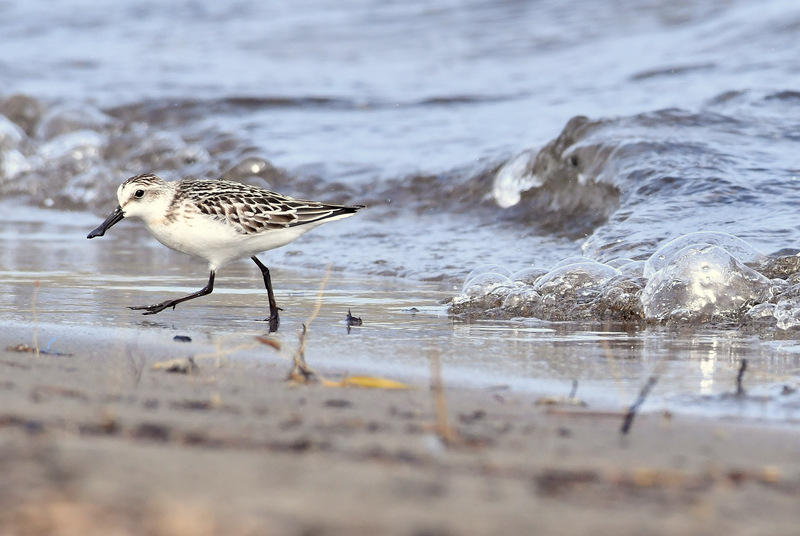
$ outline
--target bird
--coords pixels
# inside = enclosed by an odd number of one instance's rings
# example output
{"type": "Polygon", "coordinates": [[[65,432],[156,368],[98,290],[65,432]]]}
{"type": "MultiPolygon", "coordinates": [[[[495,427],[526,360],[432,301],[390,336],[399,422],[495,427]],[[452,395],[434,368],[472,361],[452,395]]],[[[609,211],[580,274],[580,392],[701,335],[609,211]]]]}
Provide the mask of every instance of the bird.
{"type": "Polygon", "coordinates": [[[210,271],[208,284],[198,291],[176,299],[169,299],[156,304],[129,308],[133,310],[142,310],[144,315],[152,315],[189,300],[210,294],[213,290],[216,272],[221,267],[236,260],[250,258],[261,271],[267,293],[270,312],[268,319],[271,331],[276,331],[279,324],[279,310],[274,296],[269,269],[258,259],[257,254],[286,245],[317,226],[353,215],[365,205],[340,205],[297,199],[255,186],[222,179],[186,179],[168,182],[150,172],[128,178],[117,188],[118,205],[102,223],[87,235],[88,240],[102,236],[112,227],[125,218],[141,220],[153,237],[170,249],[206,260],[210,271]]]}

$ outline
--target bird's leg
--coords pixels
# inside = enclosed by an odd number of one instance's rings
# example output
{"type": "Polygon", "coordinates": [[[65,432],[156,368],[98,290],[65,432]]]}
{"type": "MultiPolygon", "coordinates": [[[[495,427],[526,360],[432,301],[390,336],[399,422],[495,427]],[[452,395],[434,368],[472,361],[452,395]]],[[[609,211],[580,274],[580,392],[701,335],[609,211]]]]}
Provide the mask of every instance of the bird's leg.
{"type": "Polygon", "coordinates": [[[209,294],[213,291],[213,288],[215,276],[215,272],[213,269],[210,273],[208,284],[203,288],[196,292],[181,298],[165,301],[157,304],[146,306],[128,307],[133,310],[144,310],[144,315],[149,315],[156,314],[170,307],[174,308],[177,304],[196,298],[209,294]]]}
{"type": "Polygon", "coordinates": [[[267,320],[270,326],[270,332],[276,331],[279,323],[279,312],[280,308],[277,306],[271,282],[271,278],[269,270],[256,256],[250,257],[261,270],[268,297],[270,312],[270,316],[267,320]]]}

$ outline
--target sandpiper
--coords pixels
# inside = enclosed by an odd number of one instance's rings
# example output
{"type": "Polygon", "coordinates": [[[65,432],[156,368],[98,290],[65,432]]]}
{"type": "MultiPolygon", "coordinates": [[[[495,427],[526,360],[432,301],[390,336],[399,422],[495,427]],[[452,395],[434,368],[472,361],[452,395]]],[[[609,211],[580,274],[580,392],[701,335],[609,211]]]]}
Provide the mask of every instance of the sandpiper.
{"type": "Polygon", "coordinates": [[[255,186],[224,180],[201,180],[187,179],[168,183],[154,174],[142,174],[128,179],[121,184],[117,192],[119,206],[95,229],[88,234],[89,239],[104,235],[107,230],[124,218],[139,218],[157,240],[173,250],[205,259],[209,265],[210,273],[208,284],[199,291],[180,298],[168,300],[153,305],[129,308],[142,311],[147,315],[158,313],[165,309],[212,292],[216,271],[224,265],[238,259],[251,258],[261,271],[268,296],[270,311],[269,322],[271,331],[277,330],[279,314],[272,287],[269,269],[257,258],[256,254],[283,246],[321,224],[350,216],[365,206],[361,205],[337,205],[292,198],[255,186]]]}

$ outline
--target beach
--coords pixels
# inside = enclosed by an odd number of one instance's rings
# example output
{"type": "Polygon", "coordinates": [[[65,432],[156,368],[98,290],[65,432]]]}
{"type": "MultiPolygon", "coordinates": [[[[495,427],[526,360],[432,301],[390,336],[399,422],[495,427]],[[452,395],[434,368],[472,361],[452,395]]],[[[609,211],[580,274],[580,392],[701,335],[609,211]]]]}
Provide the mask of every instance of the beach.
{"type": "Polygon", "coordinates": [[[676,2],[387,2],[380,0],[221,3],[70,0],[52,3],[11,0],[0,4],[0,41],[10,53],[0,66],[0,535],[81,535],[576,534],[794,534],[799,531],[800,305],[797,138],[800,113],[797,67],[800,8],[785,0],[676,2]],[[219,267],[212,293],[146,317],[140,308],[196,293],[210,281],[208,262],[168,250],[131,217],[91,241],[86,238],[119,204],[117,189],[127,178],[149,172],[169,180],[222,178],[320,202],[366,206],[360,212],[258,257],[269,268],[282,321],[277,333],[268,333],[264,276],[250,259],[219,267]],[[301,353],[314,373],[309,384],[286,378],[301,353]]]}
{"type": "MultiPolygon", "coordinates": [[[[4,534],[210,534],[535,534],[793,534],[800,516],[796,506],[800,490],[796,431],[787,426],[737,420],[700,418],[652,410],[637,416],[627,434],[620,433],[624,412],[584,407],[557,399],[546,400],[502,386],[444,389],[440,395],[446,404],[446,420],[436,416],[436,394],[429,381],[412,381],[404,391],[288,383],[289,362],[283,359],[249,360],[199,358],[187,372],[153,367],[175,349],[151,347],[128,355],[109,355],[109,346],[82,335],[62,341],[63,356],[7,349],[0,356],[0,447],[3,478],[0,487],[0,531],[4,534]],[[442,435],[443,423],[450,428],[449,436],[442,435]]],[[[339,380],[345,371],[316,369],[319,375],[339,380]]]]}
{"type": "MultiPolygon", "coordinates": [[[[242,261],[223,268],[213,294],[148,317],[127,308],[186,294],[204,283],[203,265],[149,241],[137,227],[121,228],[125,241],[89,241],[82,237],[96,219],[89,215],[52,212],[54,230],[21,221],[8,233],[5,252],[17,268],[4,272],[1,297],[6,313],[0,325],[0,534],[56,535],[77,534],[278,534],[596,534],[791,534],[798,521],[797,404],[794,339],[741,331],[545,322],[527,319],[462,321],[446,313],[453,283],[364,276],[336,263],[320,271],[273,266],[273,281],[282,316],[278,333],[267,333],[267,300],[257,268],[242,261]],[[303,354],[317,381],[307,384],[286,380],[302,343],[303,354]],[[344,387],[342,380],[360,376],[403,382],[405,389],[344,387]],[[657,379],[624,435],[623,419],[651,377],[657,379]],[[742,358],[750,361],[738,396],[736,382],[742,358]],[[347,325],[347,314],[362,319],[362,325],[347,325]]],[[[324,231],[305,240],[305,251],[324,253],[324,231]]]]}

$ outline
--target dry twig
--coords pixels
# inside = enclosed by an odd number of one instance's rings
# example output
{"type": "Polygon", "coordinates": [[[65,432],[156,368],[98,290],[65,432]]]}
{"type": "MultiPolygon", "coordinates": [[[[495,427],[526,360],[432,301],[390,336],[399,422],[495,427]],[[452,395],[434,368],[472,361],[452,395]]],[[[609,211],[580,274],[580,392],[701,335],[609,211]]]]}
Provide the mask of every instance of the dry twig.
{"type": "Polygon", "coordinates": [[[429,353],[429,357],[431,372],[431,390],[433,397],[436,420],[436,427],[437,435],[446,446],[454,446],[457,442],[457,435],[450,426],[448,417],[442,377],[440,356],[438,351],[432,350],[429,353]]]}
{"type": "Polygon", "coordinates": [[[624,418],[620,431],[623,435],[627,434],[632,424],[637,411],[642,404],[657,381],[657,376],[653,375],[648,378],[648,380],[642,388],[636,401],[630,407],[624,418]]]}
{"type": "Polygon", "coordinates": [[[743,358],[741,361],[740,368],[737,376],[736,385],[737,385],[736,396],[744,396],[745,392],[742,385],[743,378],[747,367],[747,359],[743,358]]]}
{"type": "Polygon", "coordinates": [[[33,319],[34,326],[33,327],[33,343],[36,357],[38,358],[40,355],[40,351],[38,343],[38,320],[37,315],[36,302],[40,285],[38,280],[36,281],[33,293],[32,300],[31,308],[33,319]]]}
{"type": "Polygon", "coordinates": [[[302,329],[299,334],[299,345],[297,350],[293,357],[293,366],[288,375],[286,380],[302,383],[310,383],[316,379],[316,373],[308,365],[305,360],[304,354],[305,338],[307,331],[306,324],[302,324],[302,329]]]}
{"type": "Polygon", "coordinates": [[[332,265],[333,264],[329,264],[326,270],[325,275],[320,283],[315,307],[308,319],[302,324],[302,328],[299,334],[299,346],[292,358],[293,366],[289,373],[287,379],[291,381],[296,381],[302,383],[309,383],[315,380],[316,373],[306,364],[304,353],[306,341],[307,327],[318,315],[321,309],[324,289],[329,279],[332,265]]]}

